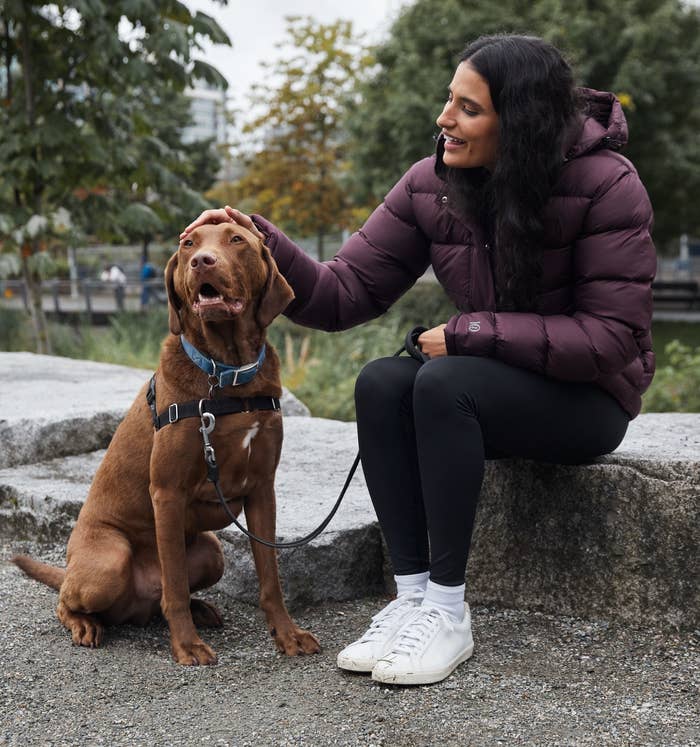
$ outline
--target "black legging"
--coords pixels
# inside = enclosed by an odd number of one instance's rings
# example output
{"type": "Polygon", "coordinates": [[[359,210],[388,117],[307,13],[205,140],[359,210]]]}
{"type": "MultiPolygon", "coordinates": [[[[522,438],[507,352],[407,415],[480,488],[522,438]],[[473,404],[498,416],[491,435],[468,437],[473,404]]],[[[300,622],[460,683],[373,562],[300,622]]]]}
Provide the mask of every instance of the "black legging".
{"type": "Polygon", "coordinates": [[[485,458],[519,457],[566,464],[583,463],[615,449],[624,437],[630,418],[614,399],[596,385],[559,381],[487,358],[462,356],[438,357],[423,365],[408,357],[383,358],[369,363],[358,376],[355,392],[359,445],[366,482],[391,556],[394,574],[411,574],[430,570],[430,580],[445,585],[460,585],[464,580],[475,513],[483,477],[485,458]]]}

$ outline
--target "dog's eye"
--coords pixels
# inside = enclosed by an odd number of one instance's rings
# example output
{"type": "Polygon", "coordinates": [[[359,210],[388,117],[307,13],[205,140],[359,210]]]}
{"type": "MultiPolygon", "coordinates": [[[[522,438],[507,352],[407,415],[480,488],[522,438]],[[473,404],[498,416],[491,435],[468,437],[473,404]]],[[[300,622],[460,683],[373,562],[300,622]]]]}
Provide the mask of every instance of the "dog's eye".
{"type": "Polygon", "coordinates": [[[189,247],[193,245],[193,241],[190,239],[188,239],[183,242],[183,244],[184,246],[189,247]]]}
{"type": "Polygon", "coordinates": [[[230,242],[231,243],[239,243],[243,241],[242,237],[234,234],[231,239],[230,242]]]}

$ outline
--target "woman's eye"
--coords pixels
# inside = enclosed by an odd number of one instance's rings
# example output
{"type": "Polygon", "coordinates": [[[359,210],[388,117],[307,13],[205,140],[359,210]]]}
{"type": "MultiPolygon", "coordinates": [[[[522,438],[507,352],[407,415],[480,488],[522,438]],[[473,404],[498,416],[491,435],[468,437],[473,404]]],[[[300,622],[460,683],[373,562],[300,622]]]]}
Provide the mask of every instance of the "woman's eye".
{"type": "Polygon", "coordinates": [[[237,235],[233,235],[230,241],[230,243],[238,243],[244,240],[241,237],[237,235]]]}
{"type": "Polygon", "coordinates": [[[471,117],[474,117],[478,115],[478,112],[469,109],[465,107],[462,110],[465,114],[471,117]]]}

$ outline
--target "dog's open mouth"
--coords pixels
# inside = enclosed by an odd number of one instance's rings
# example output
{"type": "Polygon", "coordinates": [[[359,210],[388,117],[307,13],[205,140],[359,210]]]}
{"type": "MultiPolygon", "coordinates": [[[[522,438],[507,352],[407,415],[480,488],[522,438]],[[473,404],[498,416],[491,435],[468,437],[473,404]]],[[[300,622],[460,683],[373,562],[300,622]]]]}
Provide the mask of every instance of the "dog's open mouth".
{"type": "Polygon", "coordinates": [[[232,315],[237,315],[243,310],[244,306],[243,300],[239,298],[226,299],[220,291],[210,283],[206,282],[200,286],[195,299],[192,305],[193,310],[201,315],[202,312],[215,311],[225,311],[232,315]]]}

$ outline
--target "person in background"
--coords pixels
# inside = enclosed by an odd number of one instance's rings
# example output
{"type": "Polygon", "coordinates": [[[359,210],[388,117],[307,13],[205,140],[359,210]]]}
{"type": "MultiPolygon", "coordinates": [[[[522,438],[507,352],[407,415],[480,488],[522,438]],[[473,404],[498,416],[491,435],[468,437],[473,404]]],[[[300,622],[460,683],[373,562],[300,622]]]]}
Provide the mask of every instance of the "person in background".
{"type": "Polygon", "coordinates": [[[142,283],[141,300],[141,310],[145,309],[149,306],[152,297],[155,297],[152,281],[156,278],[156,268],[149,262],[144,262],[141,269],[140,278],[142,283]]]}
{"type": "Polygon", "coordinates": [[[412,165],[366,222],[328,263],[315,262],[263,216],[250,217],[231,207],[206,211],[183,231],[183,241],[198,224],[236,221],[261,235],[297,296],[284,313],[299,324],[339,331],[383,314],[430,266],[457,309],[453,317],[417,338],[427,363],[404,357],[371,361],[358,376],[355,394],[359,445],[366,482],[389,550],[397,587],[397,597],[374,616],[366,632],[337,655],[339,668],[369,672],[377,682],[419,685],[442,680],[473,653],[470,611],[465,601],[465,572],[485,459],[517,457],[567,464],[585,463],[618,447],[655,372],[650,333],[655,252],[650,235],[653,211],[634,166],[619,153],[628,138],[624,113],[614,94],[575,87],[571,69],[557,48],[536,37],[499,35],[477,39],[462,52],[437,123],[440,130],[435,154],[412,165]]]}
{"type": "Polygon", "coordinates": [[[119,311],[123,311],[124,307],[125,289],[127,278],[124,272],[120,266],[116,264],[112,265],[104,269],[100,276],[100,280],[113,286],[114,290],[116,306],[119,311]]]}

